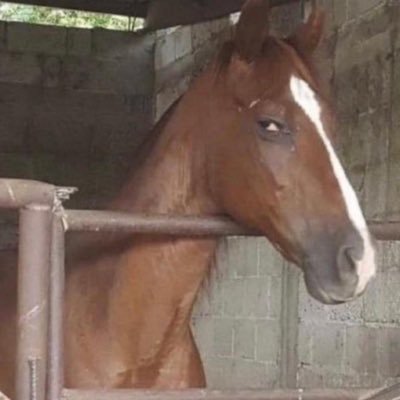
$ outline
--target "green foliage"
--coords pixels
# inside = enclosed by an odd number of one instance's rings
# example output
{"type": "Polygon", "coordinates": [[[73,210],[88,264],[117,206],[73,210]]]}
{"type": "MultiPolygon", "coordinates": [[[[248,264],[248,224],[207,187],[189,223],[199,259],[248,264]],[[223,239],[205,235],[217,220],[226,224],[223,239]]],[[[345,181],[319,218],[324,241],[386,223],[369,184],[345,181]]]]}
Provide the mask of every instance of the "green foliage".
{"type": "Polygon", "coordinates": [[[0,2],[0,19],[7,21],[14,21],[30,23],[44,24],[64,26],[69,26],[85,28],[100,28],[122,30],[134,30],[142,27],[142,20],[137,20],[122,16],[95,13],[71,10],[60,9],[56,9],[45,7],[22,5],[3,2],[0,2]]]}

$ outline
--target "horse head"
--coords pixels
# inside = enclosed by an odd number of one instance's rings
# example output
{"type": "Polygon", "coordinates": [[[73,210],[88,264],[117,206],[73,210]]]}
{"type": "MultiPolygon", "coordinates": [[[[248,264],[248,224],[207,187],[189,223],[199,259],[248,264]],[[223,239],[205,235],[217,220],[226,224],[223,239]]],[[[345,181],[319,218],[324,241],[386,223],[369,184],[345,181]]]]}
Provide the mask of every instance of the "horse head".
{"type": "Polygon", "coordinates": [[[225,212],[245,224],[261,231],[285,257],[302,268],[309,293],[321,302],[335,304],[351,300],[361,294],[376,271],[373,243],[355,193],[336,154],[332,141],[337,128],[334,112],[322,90],[313,68],[311,57],[319,42],[323,31],[323,13],[315,8],[307,21],[286,39],[278,39],[268,33],[268,2],[261,0],[249,0],[244,6],[232,41],[224,46],[217,63],[208,119],[220,121],[216,128],[211,131],[207,143],[207,165],[211,191],[225,212]]]}

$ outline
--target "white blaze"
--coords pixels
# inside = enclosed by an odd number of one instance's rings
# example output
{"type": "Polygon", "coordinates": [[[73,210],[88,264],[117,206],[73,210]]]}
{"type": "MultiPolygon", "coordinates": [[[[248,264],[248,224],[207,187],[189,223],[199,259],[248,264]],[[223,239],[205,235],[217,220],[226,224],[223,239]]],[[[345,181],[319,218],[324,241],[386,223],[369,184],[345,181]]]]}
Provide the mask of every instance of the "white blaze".
{"type": "Polygon", "coordinates": [[[356,194],[349,181],[342,166],[326,133],[321,118],[321,108],[316,98],[316,95],[307,82],[293,75],[290,81],[290,89],[295,101],[300,107],[316,127],[318,133],[327,151],[335,175],[342,193],[348,216],[355,228],[360,234],[364,244],[364,253],[362,259],[357,262],[357,272],[359,277],[359,281],[357,289],[357,294],[363,290],[370,279],[374,276],[376,271],[375,260],[375,254],[368,228],[360,207],[356,194]]]}

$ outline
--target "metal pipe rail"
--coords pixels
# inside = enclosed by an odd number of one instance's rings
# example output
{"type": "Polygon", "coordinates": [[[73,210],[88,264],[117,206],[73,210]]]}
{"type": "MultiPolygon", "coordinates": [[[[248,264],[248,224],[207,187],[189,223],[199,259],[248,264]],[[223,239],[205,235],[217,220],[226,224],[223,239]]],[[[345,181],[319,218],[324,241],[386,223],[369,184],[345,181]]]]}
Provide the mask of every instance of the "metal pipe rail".
{"type": "MultiPolygon", "coordinates": [[[[66,210],[63,216],[63,220],[68,231],[87,231],[91,232],[110,231],[124,233],[136,233],[158,235],[212,236],[261,236],[262,234],[253,230],[244,227],[234,222],[230,219],[226,217],[216,217],[210,216],[204,217],[196,216],[162,215],[154,215],[136,214],[111,211],[83,210],[66,210]]],[[[400,240],[400,222],[383,222],[373,221],[368,223],[372,235],[378,240],[400,240]]]]}
{"type": "Polygon", "coordinates": [[[23,400],[43,400],[45,395],[45,389],[47,354],[47,333],[49,317],[48,302],[49,271],[50,263],[51,223],[54,213],[60,206],[62,201],[66,199],[76,190],[75,188],[57,187],[43,182],[15,179],[0,179],[0,208],[20,210],[19,229],[18,291],[17,298],[17,355],[16,386],[17,398],[23,400]]]}
{"type": "Polygon", "coordinates": [[[323,390],[317,389],[305,390],[301,389],[283,390],[209,390],[198,389],[186,390],[165,391],[143,390],[118,389],[116,390],[74,390],[68,389],[63,391],[62,400],[162,400],[300,400],[360,400],[371,394],[373,390],[343,389],[327,389],[323,390]]]}
{"type": "MultiPolygon", "coordinates": [[[[20,209],[20,231],[19,254],[17,372],[16,384],[18,400],[122,400],[134,398],[138,400],[156,400],[163,398],[174,400],[240,400],[288,400],[292,399],[313,400],[387,400],[400,399],[400,384],[377,392],[361,390],[285,391],[216,391],[196,390],[173,392],[163,392],[128,390],[95,391],[68,390],[64,388],[63,375],[63,324],[62,312],[64,289],[64,240],[66,231],[116,231],[124,233],[139,234],[194,236],[224,236],[235,235],[256,236],[260,233],[241,227],[227,218],[184,216],[154,216],[105,211],[63,210],[60,203],[76,190],[72,188],[61,188],[41,182],[6,179],[0,180],[0,208],[20,209]],[[47,341],[47,326],[49,336],[47,341]]],[[[379,223],[372,221],[369,225],[372,232],[378,240],[400,240],[400,222],[379,223]]]]}

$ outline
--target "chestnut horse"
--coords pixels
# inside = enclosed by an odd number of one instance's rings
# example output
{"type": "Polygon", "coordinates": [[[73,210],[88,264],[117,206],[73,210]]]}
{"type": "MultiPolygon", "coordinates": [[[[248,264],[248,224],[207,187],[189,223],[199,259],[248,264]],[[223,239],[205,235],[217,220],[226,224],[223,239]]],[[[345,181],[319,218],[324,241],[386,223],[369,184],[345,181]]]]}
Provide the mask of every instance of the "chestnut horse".
{"type": "MultiPolygon", "coordinates": [[[[268,2],[260,0],[248,0],[243,9],[233,40],[225,45],[216,60],[193,84],[184,96],[167,114],[156,128],[156,139],[142,165],[112,203],[111,209],[153,214],[229,215],[238,222],[262,232],[286,258],[301,267],[309,293],[321,302],[335,304],[349,301],[360,295],[375,273],[373,244],[355,194],[335,153],[331,138],[336,129],[334,115],[321,89],[310,59],[320,39],[323,23],[322,13],[315,9],[309,19],[290,37],[283,40],[270,36],[268,30],[268,2]]],[[[205,375],[190,325],[192,308],[215,251],[217,240],[213,238],[130,237],[123,242],[105,234],[86,251],[80,252],[67,276],[65,315],[65,383],[68,388],[146,388],[173,389],[205,386],[205,375]]],[[[12,368],[14,356],[15,318],[14,294],[4,288],[0,304],[0,388],[12,396],[12,368]]]]}

